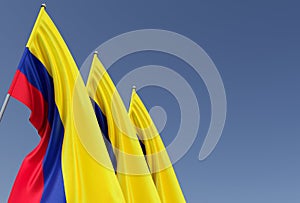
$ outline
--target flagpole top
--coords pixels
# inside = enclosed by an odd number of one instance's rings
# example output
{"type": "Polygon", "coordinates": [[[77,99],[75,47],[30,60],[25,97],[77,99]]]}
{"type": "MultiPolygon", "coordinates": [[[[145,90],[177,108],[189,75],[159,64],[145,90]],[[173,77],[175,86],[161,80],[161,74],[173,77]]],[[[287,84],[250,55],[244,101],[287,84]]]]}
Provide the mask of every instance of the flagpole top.
{"type": "Polygon", "coordinates": [[[133,90],[136,90],[136,86],[134,84],[132,87],[133,90]]]}
{"type": "Polygon", "coordinates": [[[40,6],[43,7],[46,9],[46,4],[44,3],[40,6]]]}
{"type": "Polygon", "coordinates": [[[97,55],[98,55],[98,51],[94,51],[94,54],[97,55]]]}

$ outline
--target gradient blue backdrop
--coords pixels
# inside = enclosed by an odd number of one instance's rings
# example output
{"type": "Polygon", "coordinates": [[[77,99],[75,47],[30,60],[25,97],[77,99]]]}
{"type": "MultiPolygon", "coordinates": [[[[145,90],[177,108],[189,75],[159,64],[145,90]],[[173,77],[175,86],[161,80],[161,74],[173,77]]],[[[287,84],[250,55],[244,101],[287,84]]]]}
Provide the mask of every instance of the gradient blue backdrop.
{"type": "MultiPolygon", "coordinates": [[[[137,29],[154,28],[169,30],[185,35],[205,49],[215,63],[223,79],[227,95],[228,109],[226,125],[221,139],[214,152],[204,161],[198,161],[197,157],[209,124],[210,116],[208,93],[201,79],[197,77],[189,66],[176,58],[162,53],[149,52],[134,54],[124,58],[113,65],[110,72],[116,82],[130,69],[144,65],[155,64],[171,67],[185,77],[193,87],[200,102],[201,118],[200,130],[197,139],[187,154],[174,166],[184,193],[188,202],[221,203],[267,203],[296,203],[300,202],[300,46],[300,2],[290,0],[284,1],[272,0],[235,1],[231,0],[223,1],[160,1],[156,0],[148,1],[64,1],[55,0],[47,2],[47,9],[63,35],[79,67],[90,52],[103,42],[119,34],[137,29]]],[[[1,1],[0,9],[0,101],[3,101],[20,59],[35,19],[42,1],[19,1],[1,1]]],[[[15,177],[24,156],[30,152],[38,142],[38,136],[28,121],[29,111],[18,102],[12,99],[0,127],[0,202],[6,202],[15,177]]],[[[169,115],[168,123],[162,134],[164,141],[169,144],[178,129],[179,119],[178,106],[174,98],[162,89],[148,87],[139,91],[148,108],[155,105],[162,105],[169,115]]]]}

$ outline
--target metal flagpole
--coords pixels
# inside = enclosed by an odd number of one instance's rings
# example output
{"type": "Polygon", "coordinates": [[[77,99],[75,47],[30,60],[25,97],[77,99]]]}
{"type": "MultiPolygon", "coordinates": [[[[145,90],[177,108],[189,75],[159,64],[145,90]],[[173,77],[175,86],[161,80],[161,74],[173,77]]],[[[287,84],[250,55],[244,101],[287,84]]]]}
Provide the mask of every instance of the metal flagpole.
{"type": "Polygon", "coordinates": [[[8,104],[10,97],[11,97],[10,94],[7,94],[1,109],[0,114],[0,121],[1,123],[2,118],[8,104]]]}

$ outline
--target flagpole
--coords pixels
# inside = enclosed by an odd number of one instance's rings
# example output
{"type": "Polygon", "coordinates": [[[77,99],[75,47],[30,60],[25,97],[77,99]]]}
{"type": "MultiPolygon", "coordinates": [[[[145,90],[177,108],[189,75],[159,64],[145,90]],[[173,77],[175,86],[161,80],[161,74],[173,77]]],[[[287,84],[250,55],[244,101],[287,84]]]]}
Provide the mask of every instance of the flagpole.
{"type": "Polygon", "coordinates": [[[11,96],[10,94],[7,94],[1,109],[0,114],[0,123],[2,119],[2,118],[8,104],[9,100],[11,96]]]}

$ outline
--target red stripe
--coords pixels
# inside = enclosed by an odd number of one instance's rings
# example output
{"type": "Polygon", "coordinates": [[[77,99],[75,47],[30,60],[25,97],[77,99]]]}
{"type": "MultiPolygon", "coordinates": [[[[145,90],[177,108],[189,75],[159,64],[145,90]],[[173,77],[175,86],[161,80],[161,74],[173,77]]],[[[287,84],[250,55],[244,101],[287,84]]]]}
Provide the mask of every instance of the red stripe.
{"type": "Polygon", "coordinates": [[[42,93],[38,89],[31,85],[23,73],[18,70],[13,81],[11,88],[9,92],[11,96],[25,104],[31,111],[30,121],[37,130],[38,128],[38,132],[41,137],[40,143],[38,145],[31,153],[27,155],[22,164],[16,179],[9,198],[8,202],[13,203],[23,203],[27,202],[33,203],[40,202],[43,192],[44,188],[43,165],[43,160],[46,153],[47,148],[49,140],[51,129],[50,125],[47,119],[48,105],[44,99],[42,93]]]}

